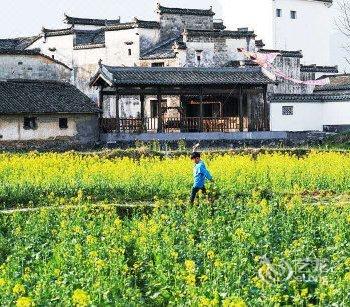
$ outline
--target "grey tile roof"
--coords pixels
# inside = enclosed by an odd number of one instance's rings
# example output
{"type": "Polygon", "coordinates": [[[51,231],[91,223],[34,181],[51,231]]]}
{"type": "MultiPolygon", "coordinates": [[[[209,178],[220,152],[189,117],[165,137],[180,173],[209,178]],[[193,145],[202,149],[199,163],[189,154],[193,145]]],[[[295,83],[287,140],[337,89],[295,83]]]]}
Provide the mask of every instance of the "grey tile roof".
{"type": "Polygon", "coordinates": [[[111,84],[122,85],[152,86],[161,85],[177,86],[188,85],[211,85],[237,84],[261,85],[275,82],[263,73],[261,68],[257,67],[241,68],[234,68],[230,67],[220,68],[182,68],[164,67],[160,68],[156,67],[149,68],[137,67],[117,67],[105,66],[103,65],[100,70],[92,79],[90,84],[93,85],[101,77],[106,80],[111,84]]]}
{"type": "Polygon", "coordinates": [[[88,46],[92,46],[101,45],[105,43],[105,32],[102,28],[101,30],[76,30],[75,33],[74,47],[88,46]]]}
{"type": "Polygon", "coordinates": [[[302,58],[303,56],[302,51],[298,50],[299,51],[290,51],[284,50],[266,49],[260,49],[259,52],[266,53],[279,53],[284,57],[289,57],[302,58]]]}
{"type": "Polygon", "coordinates": [[[149,49],[145,50],[141,53],[141,59],[145,60],[154,59],[160,59],[173,58],[176,56],[175,52],[173,48],[175,44],[175,43],[182,44],[181,37],[175,37],[177,38],[172,38],[164,41],[149,49]]]}
{"type": "Polygon", "coordinates": [[[68,28],[58,29],[52,29],[44,28],[43,26],[42,31],[43,35],[47,37],[56,36],[71,35],[75,33],[73,26],[72,26],[68,28]]]}
{"type": "Polygon", "coordinates": [[[350,84],[328,84],[330,85],[318,86],[314,89],[314,92],[335,92],[350,91],[350,84]]]}
{"type": "Polygon", "coordinates": [[[24,37],[9,39],[0,39],[0,49],[8,49],[19,50],[23,50],[26,48],[38,39],[41,36],[33,36],[31,37],[24,37]]]}
{"type": "Polygon", "coordinates": [[[111,31],[120,30],[137,28],[156,29],[160,28],[160,23],[156,21],[150,21],[140,20],[136,18],[134,18],[134,20],[130,22],[117,24],[115,25],[107,25],[105,28],[106,31],[111,31]]]}
{"type": "Polygon", "coordinates": [[[158,3],[157,12],[160,14],[168,14],[185,15],[204,16],[214,16],[215,14],[212,9],[212,7],[206,10],[200,9],[196,9],[176,8],[171,8],[162,6],[159,4],[158,3]]]}
{"type": "Polygon", "coordinates": [[[211,37],[218,38],[216,37],[229,38],[237,38],[235,39],[250,37],[256,37],[256,35],[254,31],[244,30],[231,31],[225,30],[202,30],[186,29],[184,33],[186,35],[189,37],[211,37]]]}
{"type": "Polygon", "coordinates": [[[256,40],[255,43],[256,47],[261,48],[265,47],[265,45],[263,41],[264,40],[256,40]]]}
{"type": "Polygon", "coordinates": [[[112,20],[106,19],[98,19],[84,18],[72,17],[65,14],[65,21],[67,24],[74,25],[83,25],[102,26],[111,25],[120,23],[120,17],[117,19],[112,20]]]}
{"type": "Polygon", "coordinates": [[[222,20],[214,20],[214,21],[213,25],[215,30],[225,30],[226,28],[225,24],[224,26],[224,21],[222,20]]]}
{"type": "Polygon", "coordinates": [[[315,64],[311,65],[301,65],[301,72],[322,73],[338,73],[338,66],[319,66],[315,64]]]}
{"type": "Polygon", "coordinates": [[[334,102],[339,101],[349,101],[350,103],[350,91],[348,92],[328,92],[326,91],[322,93],[304,94],[275,94],[270,98],[270,102],[273,103],[302,103],[306,102],[311,103],[334,102]]]}
{"type": "Polygon", "coordinates": [[[75,114],[92,113],[98,113],[99,110],[90,99],[71,84],[54,81],[30,80],[9,80],[7,81],[0,81],[0,114],[42,114],[65,113],[75,114]]]}

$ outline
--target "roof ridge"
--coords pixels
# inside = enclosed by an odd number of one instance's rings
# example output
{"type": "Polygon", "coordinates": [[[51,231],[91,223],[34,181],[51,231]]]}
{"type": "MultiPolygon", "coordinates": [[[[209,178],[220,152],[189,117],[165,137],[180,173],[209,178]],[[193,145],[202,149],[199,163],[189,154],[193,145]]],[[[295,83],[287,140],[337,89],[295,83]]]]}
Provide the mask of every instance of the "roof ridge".
{"type": "Polygon", "coordinates": [[[66,86],[74,86],[70,83],[65,81],[54,80],[46,79],[21,79],[15,78],[17,79],[12,79],[0,80],[1,83],[33,83],[53,84],[58,84],[66,86]]]}
{"type": "Polygon", "coordinates": [[[193,9],[187,8],[171,7],[167,7],[163,6],[159,3],[157,3],[157,12],[160,14],[168,13],[169,14],[180,14],[191,15],[210,16],[214,16],[215,14],[212,9],[213,9],[211,5],[209,9],[193,9]]]}
{"type": "Polygon", "coordinates": [[[70,16],[65,13],[65,15],[64,13],[66,23],[74,25],[74,24],[87,25],[106,26],[107,23],[111,23],[119,24],[121,19],[119,16],[118,19],[108,19],[92,18],[76,17],[70,16]]]}

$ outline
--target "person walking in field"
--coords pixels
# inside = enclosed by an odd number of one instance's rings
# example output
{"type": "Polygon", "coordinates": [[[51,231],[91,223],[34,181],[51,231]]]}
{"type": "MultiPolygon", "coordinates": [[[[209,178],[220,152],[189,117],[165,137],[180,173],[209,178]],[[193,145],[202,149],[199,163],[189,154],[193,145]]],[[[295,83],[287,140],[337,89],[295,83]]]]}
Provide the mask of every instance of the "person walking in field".
{"type": "Polygon", "coordinates": [[[201,156],[199,152],[193,152],[191,155],[191,159],[194,163],[195,164],[194,169],[194,184],[192,188],[190,201],[192,205],[193,204],[195,200],[196,196],[199,191],[202,191],[205,195],[206,191],[205,184],[206,180],[213,180],[213,178],[209,171],[207,169],[205,163],[201,160],[201,156]]]}

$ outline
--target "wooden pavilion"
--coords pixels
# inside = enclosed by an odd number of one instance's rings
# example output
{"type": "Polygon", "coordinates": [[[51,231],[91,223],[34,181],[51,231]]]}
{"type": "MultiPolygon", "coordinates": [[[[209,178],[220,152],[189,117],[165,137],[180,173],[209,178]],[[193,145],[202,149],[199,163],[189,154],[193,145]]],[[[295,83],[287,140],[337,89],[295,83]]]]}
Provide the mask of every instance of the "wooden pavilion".
{"type": "Polygon", "coordinates": [[[100,91],[99,107],[103,108],[105,97],[115,97],[114,111],[115,117],[101,118],[100,123],[102,133],[127,132],[133,133],[152,132],[164,133],[169,132],[224,132],[247,131],[269,131],[269,105],[267,99],[267,89],[268,85],[275,82],[274,78],[265,71],[259,67],[191,68],[155,67],[151,68],[135,67],[114,67],[102,65],[96,75],[91,79],[90,86],[99,87],[100,91]],[[120,116],[121,97],[135,96],[139,101],[139,111],[138,116],[120,116]],[[146,116],[145,101],[148,96],[154,97],[153,116],[146,116]],[[164,99],[169,96],[178,97],[178,104],[169,106],[164,99]],[[169,116],[170,109],[176,109],[176,115],[169,116]]]}

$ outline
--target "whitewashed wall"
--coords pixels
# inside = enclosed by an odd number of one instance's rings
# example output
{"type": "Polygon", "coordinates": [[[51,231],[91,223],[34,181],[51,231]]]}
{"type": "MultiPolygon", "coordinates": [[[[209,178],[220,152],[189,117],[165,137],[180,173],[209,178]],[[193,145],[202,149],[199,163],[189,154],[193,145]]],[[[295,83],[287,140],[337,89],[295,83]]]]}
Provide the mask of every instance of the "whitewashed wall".
{"type": "Polygon", "coordinates": [[[106,57],[106,61],[103,63],[112,66],[119,66],[123,65],[128,66],[134,66],[138,63],[140,56],[140,39],[138,33],[138,29],[126,29],[128,30],[110,31],[105,32],[106,57]],[[128,49],[131,49],[132,54],[131,57],[128,53],[128,49]],[[126,43],[132,43],[131,45],[127,45],[126,43]]]}
{"type": "Polygon", "coordinates": [[[223,15],[225,23],[228,28],[234,28],[247,26],[255,31],[260,39],[263,39],[267,48],[290,50],[302,50],[304,55],[303,63],[326,65],[330,65],[330,38],[332,26],[332,11],[324,2],[313,0],[223,0],[219,0],[223,8],[223,15]],[[290,10],[297,11],[297,19],[293,21],[290,17],[290,10]],[[276,15],[276,8],[282,9],[282,17],[277,19],[276,15]]]}
{"type": "Polygon", "coordinates": [[[54,56],[56,60],[60,61],[72,68],[73,56],[73,35],[64,35],[62,36],[54,36],[45,38],[41,38],[28,47],[27,49],[34,49],[39,48],[43,54],[47,55],[51,57],[54,56]],[[52,51],[54,47],[57,51],[52,51]]]}
{"type": "Polygon", "coordinates": [[[218,0],[222,7],[224,22],[228,29],[235,29],[241,27],[248,27],[254,30],[260,39],[263,39],[268,48],[272,48],[274,42],[273,31],[273,0],[218,0]]]}
{"type": "Polygon", "coordinates": [[[344,102],[335,102],[313,103],[308,102],[300,103],[286,103],[288,102],[280,103],[270,103],[270,123],[271,131],[323,131],[323,125],[350,125],[350,102],[346,101],[344,102]],[[294,115],[282,115],[282,106],[294,106],[294,115]]]}
{"type": "Polygon", "coordinates": [[[97,129],[97,117],[94,115],[37,115],[37,129],[33,130],[27,130],[23,128],[24,120],[24,116],[18,115],[7,115],[0,117],[0,136],[2,141],[31,140],[44,140],[63,137],[79,137],[79,133],[82,133],[82,138],[86,133],[87,140],[94,140],[94,134],[96,137],[97,129]],[[59,117],[66,117],[68,120],[68,129],[59,129],[59,117]]]}
{"type": "Polygon", "coordinates": [[[332,24],[331,15],[331,11],[328,5],[321,1],[299,0],[276,0],[274,3],[274,8],[282,9],[282,17],[278,18],[274,14],[275,24],[275,43],[274,48],[288,50],[302,50],[304,57],[302,60],[303,63],[326,65],[330,65],[330,35],[332,24]],[[290,12],[297,11],[297,19],[291,19],[290,12]]]}

